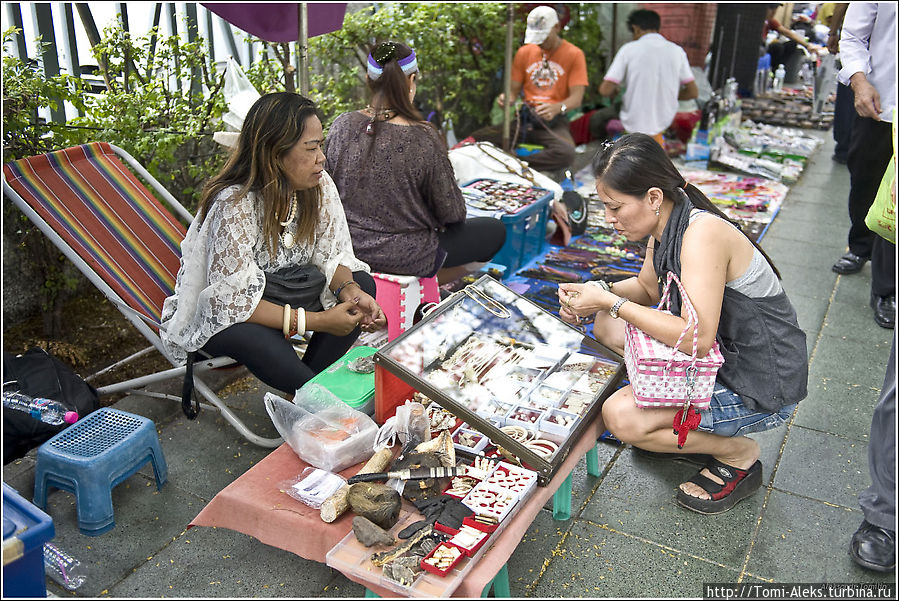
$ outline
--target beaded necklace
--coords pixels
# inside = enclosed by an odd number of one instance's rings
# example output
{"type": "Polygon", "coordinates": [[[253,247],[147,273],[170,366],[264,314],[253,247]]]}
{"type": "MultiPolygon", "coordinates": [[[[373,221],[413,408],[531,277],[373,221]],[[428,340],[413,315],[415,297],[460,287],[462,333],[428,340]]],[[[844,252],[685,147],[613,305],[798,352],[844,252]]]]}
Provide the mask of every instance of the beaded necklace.
{"type": "Polygon", "coordinates": [[[282,232],[281,237],[282,243],[285,248],[292,248],[295,243],[295,237],[287,228],[295,219],[298,208],[297,192],[295,192],[293,196],[287,218],[285,221],[279,221],[280,225],[285,228],[282,232]]]}
{"type": "Polygon", "coordinates": [[[371,136],[374,132],[373,125],[375,121],[388,121],[397,115],[397,113],[394,109],[388,108],[376,109],[369,104],[364,110],[372,115],[370,120],[366,127],[365,133],[371,136]]]}

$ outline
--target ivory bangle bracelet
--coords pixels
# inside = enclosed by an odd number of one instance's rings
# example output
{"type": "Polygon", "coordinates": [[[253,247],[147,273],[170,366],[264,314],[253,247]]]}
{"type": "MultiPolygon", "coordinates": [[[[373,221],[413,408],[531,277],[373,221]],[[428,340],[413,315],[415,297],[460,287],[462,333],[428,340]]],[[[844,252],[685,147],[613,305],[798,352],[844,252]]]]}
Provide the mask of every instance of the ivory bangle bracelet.
{"type": "Polygon", "coordinates": [[[305,309],[299,307],[296,309],[297,315],[297,333],[301,335],[305,333],[306,329],[306,322],[305,309]]]}
{"type": "Polygon", "coordinates": [[[290,338],[289,331],[291,315],[291,307],[289,304],[285,304],[283,308],[282,317],[282,331],[285,338],[290,338]]]}

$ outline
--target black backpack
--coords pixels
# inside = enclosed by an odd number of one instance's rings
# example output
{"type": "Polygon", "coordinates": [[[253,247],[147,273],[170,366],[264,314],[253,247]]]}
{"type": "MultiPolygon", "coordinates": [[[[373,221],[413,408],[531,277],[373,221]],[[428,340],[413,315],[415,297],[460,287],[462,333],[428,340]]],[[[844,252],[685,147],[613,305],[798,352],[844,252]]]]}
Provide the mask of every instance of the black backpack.
{"type": "MultiPolygon", "coordinates": [[[[64,363],[40,348],[31,348],[23,354],[16,356],[3,352],[3,390],[17,390],[34,397],[42,397],[58,401],[68,409],[77,412],[80,419],[99,408],[99,396],[95,388],[86,382],[64,363]]],[[[64,429],[68,424],[55,425],[47,424],[22,411],[3,406],[3,463],[8,463],[25,455],[30,449],[38,446],[64,429]]]]}

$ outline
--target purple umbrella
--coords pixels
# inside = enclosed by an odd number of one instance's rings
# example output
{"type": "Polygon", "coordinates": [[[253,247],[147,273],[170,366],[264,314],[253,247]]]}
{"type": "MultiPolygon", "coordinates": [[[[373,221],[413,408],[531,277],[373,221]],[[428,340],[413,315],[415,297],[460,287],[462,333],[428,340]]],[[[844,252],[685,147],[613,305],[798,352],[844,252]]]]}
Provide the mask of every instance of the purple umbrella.
{"type": "MultiPolygon", "coordinates": [[[[300,40],[299,21],[300,3],[271,3],[241,2],[239,3],[200,3],[205,7],[233,25],[265,41],[280,43],[300,40]]],[[[308,38],[339,30],[342,26],[348,3],[314,3],[307,3],[308,19],[308,38]]]]}
{"type": "Polygon", "coordinates": [[[307,53],[307,42],[308,38],[338,30],[342,27],[347,5],[346,3],[270,3],[242,2],[240,3],[200,3],[207,9],[233,25],[265,41],[277,43],[286,43],[297,40],[297,62],[299,66],[297,72],[300,94],[308,93],[307,53]]]}

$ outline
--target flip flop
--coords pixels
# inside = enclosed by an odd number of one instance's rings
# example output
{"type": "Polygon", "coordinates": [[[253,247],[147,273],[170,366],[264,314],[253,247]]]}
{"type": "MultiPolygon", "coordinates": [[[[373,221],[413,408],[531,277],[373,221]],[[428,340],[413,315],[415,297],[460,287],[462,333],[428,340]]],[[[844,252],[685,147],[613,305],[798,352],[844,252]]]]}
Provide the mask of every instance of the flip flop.
{"type": "Polygon", "coordinates": [[[731,509],[737,502],[750,496],[761,487],[762,479],[762,463],[757,460],[750,468],[743,470],[725,464],[712,458],[704,467],[717,476],[724,482],[723,486],[698,472],[687,481],[698,485],[710,495],[711,499],[703,499],[686,494],[679,487],[677,491],[677,502],[682,506],[693,511],[704,514],[717,514],[731,509]]]}

